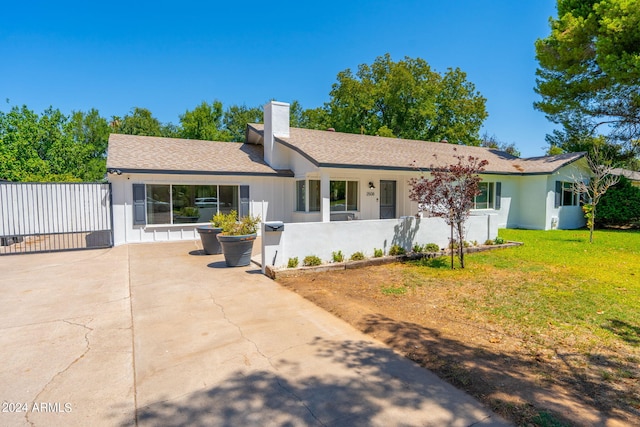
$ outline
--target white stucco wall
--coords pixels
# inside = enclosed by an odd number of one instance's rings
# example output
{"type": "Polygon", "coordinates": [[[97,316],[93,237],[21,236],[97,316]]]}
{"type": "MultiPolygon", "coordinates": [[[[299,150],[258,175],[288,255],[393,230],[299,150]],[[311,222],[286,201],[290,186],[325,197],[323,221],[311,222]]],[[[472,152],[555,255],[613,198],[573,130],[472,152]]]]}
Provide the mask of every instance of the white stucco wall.
{"type": "MultiPolygon", "coordinates": [[[[300,264],[305,256],[316,255],[324,261],[330,261],[332,252],[340,250],[347,258],[356,251],[361,251],[367,256],[373,256],[374,248],[383,249],[386,254],[392,245],[397,244],[409,251],[414,244],[436,243],[442,247],[448,246],[450,230],[442,218],[428,218],[418,219],[411,217],[398,219],[331,222],[327,223],[285,223],[283,232],[264,232],[262,238],[262,265],[285,266],[289,258],[298,257],[300,264]]],[[[488,239],[496,239],[498,230],[496,215],[470,216],[467,225],[467,241],[477,241],[482,244],[488,239]]]]}
{"type": "Polygon", "coordinates": [[[182,240],[200,239],[196,229],[199,224],[151,225],[133,225],[133,184],[171,184],[194,185],[250,185],[250,212],[254,215],[260,215],[263,220],[270,220],[292,221],[290,206],[293,206],[295,194],[290,191],[294,178],[254,176],[209,176],[187,175],[139,174],[124,174],[122,175],[110,175],[109,179],[112,184],[113,206],[114,244],[119,245],[127,243],[182,240]]]}
{"type": "Polygon", "coordinates": [[[565,206],[555,207],[555,181],[572,182],[577,179],[581,179],[588,180],[589,175],[587,168],[586,161],[582,159],[573,164],[563,167],[553,174],[548,176],[546,182],[546,204],[547,212],[545,228],[547,230],[552,228],[552,224],[557,217],[557,229],[575,229],[583,227],[587,224],[584,214],[580,205],[574,206],[565,206]]]}

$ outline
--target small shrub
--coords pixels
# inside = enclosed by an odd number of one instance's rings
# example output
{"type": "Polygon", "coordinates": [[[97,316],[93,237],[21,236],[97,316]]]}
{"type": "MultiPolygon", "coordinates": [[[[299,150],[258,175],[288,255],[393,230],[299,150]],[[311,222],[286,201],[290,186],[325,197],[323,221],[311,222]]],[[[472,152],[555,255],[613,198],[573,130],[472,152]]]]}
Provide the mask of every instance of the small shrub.
{"type": "Polygon", "coordinates": [[[501,236],[500,238],[499,236],[495,238],[494,243],[497,245],[506,243],[505,242],[505,241],[501,236]]]}
{"type": "Polygon", "coordinates": [[[385,295],[402,295],[406,293],[408,288],[404,287],[396,287],[390,286],[388,287],[383,287],[381,288],[381,292],[385,295]]]}
{"type": "Polygon", "coordinates": [[[344,260],[344,256],[343,254],[340,250],[336,252],[332,252],[332,261],[335,263],[343,262],[344,260]]]}
{"type": "Polygon", "coordinates": [[[428,243],[424,245],[424,249],[423,247],[424,252],[439,252],[440,250],[440,246],[434,243],[428,243]]]}
{"type": "Polygon", "coordinates": [[[406,250],[398,245],[392,245],[389,251],[389,255],[395,256],[397,255],[401,255],[405,254],[406,250]]]}
{"type": "Polygon", "coordinates": [[[477,240],[473,240],[475,241],[471,242],[474,247],[480,246],[479,245],[479,244],[477,240]]]}
{"type": "Polygon", "coordinates": [[[287,268],[295,268],[298,266],[299,262],[298,257],[292,257],[294,258],[289,258],[288,261],[287,268]]]}
{"type": "Polygon", "coordinates": [[[414,253],[418,253],[422,252],[423,247],[419,244],[417,244],[417,243],[413,245],[412,250],[414,253]]]}
{"type": "Polygon", "coordinates": [[[463,247],[465,248],[469,248],[471,245],[472,244],[467,241],[463,241],[463,247]]]}
{"type": "Polygon", "coordinates": [[[303,263],[304,266],[317,266],[322,264],[322,262],[320,258],[314,255],[309,255],[304,258],[303,263]]]}
{"type": "Polygon", "coordinates": [[[449,249],[457,249],[459,248],[459,244],[454,238],[449,244],[449,249]]]}
{"type": "Polygon", "coordinates": [[[350,260],[354,261],[363,260],[366,258],[362,251],[357,251],[351,255],[350,260]]]}
{"type": "Polygon", "coordinates": [[[494,240],[489,239],[485,241],[484,244],[485,245],[492,245],[494,244],[494,240]]]}
{"type": "Polygon", "coordinates": [[[381,249],[374,248],[374,256],[375,258],[382,257],[383,255],[383,250],[381,249]]]}

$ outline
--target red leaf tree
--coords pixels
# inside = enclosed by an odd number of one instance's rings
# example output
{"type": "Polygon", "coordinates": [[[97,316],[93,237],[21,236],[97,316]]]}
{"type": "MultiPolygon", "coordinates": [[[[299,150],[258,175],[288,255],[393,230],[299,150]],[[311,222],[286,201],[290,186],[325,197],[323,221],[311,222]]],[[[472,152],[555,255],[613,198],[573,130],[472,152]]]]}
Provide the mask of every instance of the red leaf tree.
{"type": "Polygon", "coordinates": [[[454,230],[457,241],[457,248],[461,268],[465,268],[464,259],[465,224],[474,205],[474,198],[480,194],[479,184],[482,180],[478,174],[484,171],[488,161],[471,156],[465,157],[457,154],[457,163],[446,166],[431,166],[429,177],[422,176],[410,179],[410,199],[417,202],[420,210],[426,212],[430,216],[442,217],[452,230],[451,244],[452,262],[451,267],[454,268],[453,261],[454,246],[453,238],[454,230]]]}

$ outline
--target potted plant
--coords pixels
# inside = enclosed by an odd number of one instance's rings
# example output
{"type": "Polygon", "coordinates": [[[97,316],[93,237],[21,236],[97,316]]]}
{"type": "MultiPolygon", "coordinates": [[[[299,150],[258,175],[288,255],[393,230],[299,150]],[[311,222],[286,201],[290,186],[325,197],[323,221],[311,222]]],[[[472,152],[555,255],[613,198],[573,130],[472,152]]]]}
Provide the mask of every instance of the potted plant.
{"type": "Polygon", "coordinates": [[[216,238],[218,234],[222,232],[222,224],[225,219],[225,215],[219,211],[211,220],[209,225],[199,226],[197,230],[200,236],[203,246],[204,252],[208,255],[218,254],[222,253],[221,247],[219,242],[216,238]]]}
{"type": "Polygon", "coordinates": [[[254,242],[257,236],[257,228],[260,222],[260,216],[255,217],[250,215],[242,217],[238,220],[236,211],[232,211],[225,215],[221,222],[222,232],[216,236],[221,245],[227,266],[233,267],[249,265],[251,260],[251,254],[254,242]]]}

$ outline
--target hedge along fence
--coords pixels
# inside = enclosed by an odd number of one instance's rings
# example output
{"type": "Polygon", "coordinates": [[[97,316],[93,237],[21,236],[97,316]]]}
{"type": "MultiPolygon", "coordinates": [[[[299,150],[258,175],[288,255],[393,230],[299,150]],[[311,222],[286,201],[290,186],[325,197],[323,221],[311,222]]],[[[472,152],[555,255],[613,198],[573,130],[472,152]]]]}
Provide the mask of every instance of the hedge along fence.
{"type": "MultiPolygon", "coordinates": [[[[288,259],[296,257],[301,261],[308,255],[316,255],[324,262],[329,262],[332,258],[332,252],[340,250],[347,258],[355,252],[362,251],[366,257],[373,257],[375,248],[382,249],[386,255],[394,244],[408,251],[416,244],[436,243],[442,248],[449,246],[450,228],[442,218],[424,218],[404,217],[399,219],[346,221],[305,223],[286,223],[283,231],[273,232],[263,230],[262,239],[262,259],[263,273],[268,265],[276,268],[287,267],[288,259]]],[[[498,231],[496,214],[472,215],[466,223],[466,232],[465,240],[483,243],[489,239],[496,239],[498,231]]]]}

